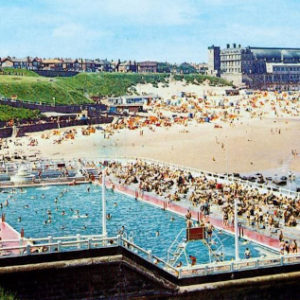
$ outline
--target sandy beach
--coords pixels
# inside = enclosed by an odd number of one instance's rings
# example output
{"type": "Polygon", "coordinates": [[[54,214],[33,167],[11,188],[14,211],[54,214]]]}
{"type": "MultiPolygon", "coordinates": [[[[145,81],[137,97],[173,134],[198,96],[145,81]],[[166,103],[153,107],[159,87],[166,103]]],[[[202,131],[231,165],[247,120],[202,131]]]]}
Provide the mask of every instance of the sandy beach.
{"type": "MultiPolygon", "coordinates": [[[[82,135],[81,128],[77,127],[77,133],[74,139],[63,139],[61,143],[54,143],[62,134],[73,127],[59,130],[61,135],[53,135],[53,131],[48,131],[33,133],[18,139],[23,146],[17,147],[11,142],[6,153],[10,155],[21,150],[24,155],[39,153],[37,157],[46,158],[94,158],[106,156],[113,157],[125,156],[150,158],[197,168],[201,170],[220,172],[237,172],[242,173],[272,171],[285,173],[289,171],[300,172],[300,138],[299,104],[295,96],[283,95],[279,96],[275,93],[253,93],[249,97],[245,92],[238,96],[226,96],[224,91],[230,87],[213,87],[206,84],[198,85],[175,81],[171,80],[167,86],[160,84],[156,88],[149,84],[137,85],[136,89],[139,94],[146,94],[159,95],[161,100],[148,107],[148,115],[158,115],[157,111],[170,118],[174,114],[185,117],[191,111],[197,116],[217,116],[215,121],[209,123],[197,121],[197,117],[180,125],[174,121],[170,127],[152,125],[143,127],[143,135],[140,135],[140,129],[130,130],[128,126],[122,129],[113,129],[113,135],[105,139],[103,129],[89,135],[82,135]],[[38,140],[38,145],[33,147],[28,146],[30,137],[38,140]],[[234,121],[224,115],[225,109],[228,114],[236,115],[234,121]],[[188,98],[182,99],[181,92],[193,94],[188,98]],[[183,111],[179,110],[186,104],[189,110],[183,111]],[[297,155],[293,155],[291,151],[296,151],[297,155]],[[198,105],[198,110],[191,108],[198,105]],[[172,102],[166,105],[165,100],[172,102]],[[41,137],[48,136],[49,140],[41,137]],[[224,102],[221,106],[220,100],[224,102]]],[[[110,125],[101,125],[100,128],[109,128],[110,125]]]]}
{"type": "Polygon", "coordinates": [[[144,135],[140,136],[138,130],[131,130],[125,129],[118,132],[108,139],[104,139],[103,132],[99,131],[89,136],[84,136],[79,133],[74,140],[68,140],[60,144],[53,144],[54,137],[47,139],[40,139],[41,133],[37,133],[30,135],[39,139],[39,144],[33,151],[40,151],[40,157],[47,158],[77,158],[84,157],[93,158],[107,156],[123,156],[151,158],[198,168],[204,170],[218,172],[251,172],[275,169],[290,170],[300,172],[300,157],[294,158],[291,153],[291,149],[300,149],[300,140],[296,138],[300,130],[300,122],[293,120],[277,120],[267,119],[265,120],[248,120],[235,125],[223,124],[221,128],[215,128],[211,123],[199,124],[193,123],[187,127],[176,125],[169,128],[162,128],[156,127],[154,132],[145,127],[144,135]],[[271,133],[272,128],[280,129],[282,133],[271,133]]]}

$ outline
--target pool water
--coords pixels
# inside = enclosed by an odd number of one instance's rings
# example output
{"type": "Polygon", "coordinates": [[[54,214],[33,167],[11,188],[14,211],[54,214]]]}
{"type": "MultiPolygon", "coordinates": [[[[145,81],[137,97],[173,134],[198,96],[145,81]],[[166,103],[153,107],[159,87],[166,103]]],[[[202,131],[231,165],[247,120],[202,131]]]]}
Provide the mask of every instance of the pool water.
{"type": "MultiPolygon", "coordinates": [[[[18,231],[24,228],[26,237],[40,237],[85,234],[102,234],[102,216],[101,187],[92,185],[79,185],[70,187],[64,186],[52,186],[33,188],[27,188],[22,191],[18,190],[12,193],[0,193],[0,201],[3,206],[2,210],[6,215],[6,221],[18,231]],[[49,210],[51,213],[51,223],[47,223],[49,210]],[[8,199],[8,207],[3,204],[8,199]]],[[[152,253],[163,259],[167,259],[167,251],[181,229],[186,227],[184,218],[168,211],[163,210],[125,195],[106,190],[107,212],[113,216],[107,222],[107,228],[108,236],[116,236],[123,225],[128,233],[132,235],[136,244],[147,250],[151,249],[152,253]]],[[[207,249],[201,241],[188,243],[186,254],[196,256],[198,264],[210,262],[207,249]]],[[[234,237],[220,230],[218,234],[224,246],[226,260],[234,259],[234,237]]],[[[266,249],[254,243],[240,240],[240,257],[244,257],[244,252],[247,246],[251,251],[252,258],[266,254],[266,249]]]]}

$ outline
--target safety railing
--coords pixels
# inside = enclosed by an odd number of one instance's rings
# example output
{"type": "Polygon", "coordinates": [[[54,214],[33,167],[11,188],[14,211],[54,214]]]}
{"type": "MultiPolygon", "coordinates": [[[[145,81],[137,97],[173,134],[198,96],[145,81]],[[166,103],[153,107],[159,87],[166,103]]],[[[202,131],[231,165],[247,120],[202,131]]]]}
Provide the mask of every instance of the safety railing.
{"type": "Polygon", "coordinates": [[[151,250],[146,250],[133,243],[133,242],[123,237],[120,237],[121,246],[125,247],[128,250],[144,258],[145,259],[161,268],[177,277],[179,273],[178,272],[177,268],[174,267],[168,263],[164,260],[153,254],[151,250]]]}
{"type": "Polygon", "coordinates": [[[193,266],[189,266],[177,268],[179,278],[183,278],[197,276],[203,276],[231,272],[236,272],[240,271],[258,269],[276,267],[281,266],[285,266],[300,263],[300,253],[295,254],[291,254],[283,256],[270,256],[263,258],[258,258],[242,259],[238,261],[215,262],[210,264],[197,265],[193,266]]]}
{"type": "MultiPolygon", "coordinates": [[[[300,193],[295,191],[290,190],[280,187],[276,187],[266,184],[261,184],[247,180],[235,177],[231,174],[224,175],[204,170],[200,170],[196,168],[184,166],[179,164],[164,162],[150,158],[142,157],[120,156],[116,157],[108,156],[103,157],[97,157],[92,160],[82,159],[82,166],[89,163],[107,160],[116,161],[136,161],[137,159],[142,160],[146,162],[174,169],[178,169],[186,171],[198,175],[203,175],[208,177],[225,181],[236,182],[253,188],[257,188],[263,190],[263,192],[267,191],[271,191],[275,193],[279,193],[300,198],[300,193]]],[[[78,167],[78,161],[72,160],[54,159],[49,160],[44,160],[40,161],[41,168],[43,165],[54,166],[60,162],[64,162],[71,167],[78,167]]],[[[15,163],[4,163],[8,170],[12,170],[12,172],[16,172],[17,168],[15,163]]],[[[5,166],[3,169],[5,170],[5,166]]]]}
{"type": "Polygon", "coordinates": [[[203,276],[231,272],[237,272],[247,270],[267,268],[297,264],[300,264],[300,253],[285,255],[283,256],[279,255],[269,256],[262,258],[254,258],[231,261],[215,262],[207,264],[201,264],[193,266],[187,266],[175,267],[159,257],[153,254],[151,250],[147,250],[137,245],[131,240],[120,235],[113,237],[106,237],[102,235],[78,235],[74,236],[69,236],[37,238],[15,240],[2,240],[0,250],[0,259],[9,256],[19,256],[34,255],[40,253],[50,253],[63,252],[75,250],[84,250],[96,248],[110,247],[118,245],[156,265],[160,268],[179,278],[183,278],[197,276],[203,276]],[[8,243],[12,246],[7,246],[8,243]]]}
{"type": "Polygon", "coordinates": [[[46,253],[61,252],[81,249],[79,250],[87,249],[103,247],[114,246],[118,243],[118,237],[105,237],[101,235],[75,235],[77,236],[55,237],[50,236],[45,238],[26,238],[6,240],[2,240],[0,244],[0,257],[13,256],[33,255],[37,253],[46,253]]]}
{"type": "Polygon", "coordinates": [[[18,256],[22,256],[33,255],[41,253],[50,253],[63,252],[75,250],[84,250],[107,247],[110,247],[118,245],[122,246],[128,250],[142,257],[152,263],[176,276],[179,274],[176,269],[162,259],[155,255],[153,255],[151,250],[146,250],[136,244],[125,235],[123,236],[119,235],[115,237],[106,237],[102,235],[79,235],[74,236],[70,236],[52,237],[52,236],[41,238],[27,238],[2,240],[0,244],[0,259],[9,256],[13,257],[18,256]]]}

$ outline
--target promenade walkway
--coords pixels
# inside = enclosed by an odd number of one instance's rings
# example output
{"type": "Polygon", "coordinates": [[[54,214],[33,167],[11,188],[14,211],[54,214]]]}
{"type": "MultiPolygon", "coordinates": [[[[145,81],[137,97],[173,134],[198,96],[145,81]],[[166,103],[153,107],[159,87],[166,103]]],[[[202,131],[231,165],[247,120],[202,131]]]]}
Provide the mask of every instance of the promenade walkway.
{"type": "Polygon", "coordinates": [[[18,255],[20,251],[21,250],[15,249],[17,250],[10,250],[2,251],[1,248],[5,248],[18,247],[24,245],[25,245],[29,242],[25,240],[24,241],[20,240],[22,239],[21,233],[18,232],[11,226],[3,220],[3,216],[2,219],[0,223],[0,239],[1,245],[0,252],[1,256],[8,256],[12,254],[18,255]]]}

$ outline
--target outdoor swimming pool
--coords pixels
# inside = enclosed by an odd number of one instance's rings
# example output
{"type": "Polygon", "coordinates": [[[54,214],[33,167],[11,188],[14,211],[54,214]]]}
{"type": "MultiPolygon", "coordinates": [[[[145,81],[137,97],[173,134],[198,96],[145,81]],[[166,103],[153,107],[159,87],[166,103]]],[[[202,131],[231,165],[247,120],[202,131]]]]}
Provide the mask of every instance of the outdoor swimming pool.
{"type": "MultiPolygon", "coordinates": [[[[83,234],[102,234],[102,216],[101,187],[94,185],[80,185],[76,186],[50,186],[34,188],[28,188],[21,190],[6,190],[0,194],[0,201],[3,205],[2,212],[6,213],[6,221],[19,231],[24,228],[26,237],[42,237],[83,234]],[[46,222],[51,211],[51,223],[46,222]],[[7,199],[9,206],[4,206],[7,199]]],[[[106,190],[107,212],[113,216],[107,222],[107,228],[108,236],[116,236],[123,225],[128,233],[132,235],[136,244],[147,250],[151,249],[152,253],[163,259],[167,259],[167,250],[181,229],[186,227],[184,218],[173,213],[166,211],[124,195],[106,190]]],[[[196,256],[198,262],[206,263],[210,261],[207,249],[201,241],[188,243],[187,254],[196,256]]],[[[226,260],[234,259],[234,237],[222,231],[218,235],[224,246],[226,260]]],[[[254,243],[240,240],[240,257],[244,257],[246,246],[250,249],[253,257],[258,257],[267,253],[266,248],[254,243]]]]}

